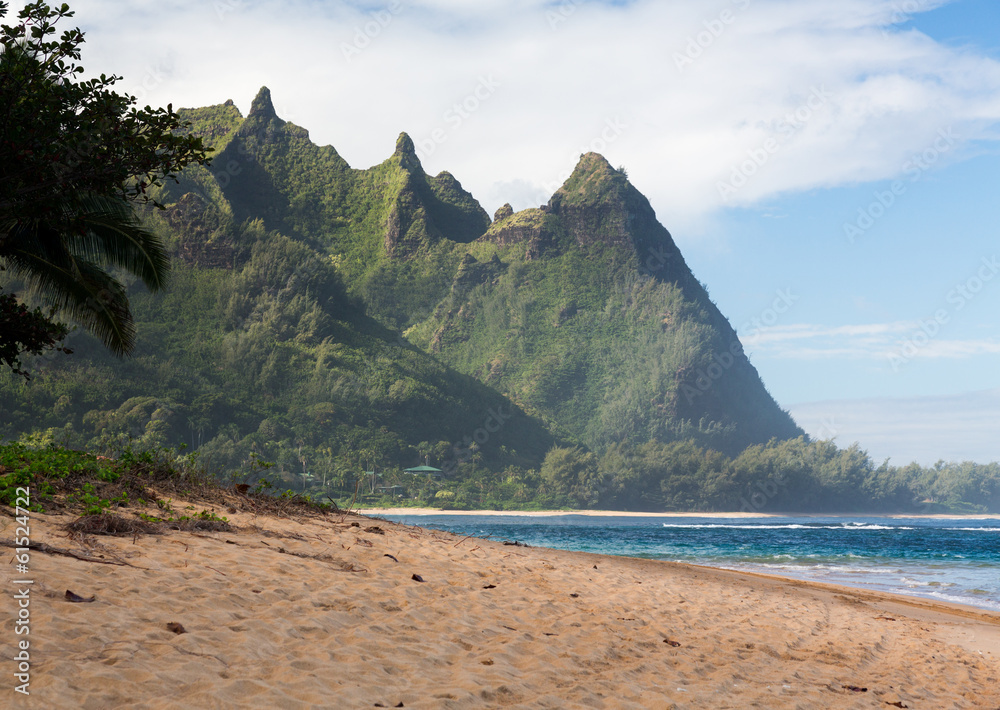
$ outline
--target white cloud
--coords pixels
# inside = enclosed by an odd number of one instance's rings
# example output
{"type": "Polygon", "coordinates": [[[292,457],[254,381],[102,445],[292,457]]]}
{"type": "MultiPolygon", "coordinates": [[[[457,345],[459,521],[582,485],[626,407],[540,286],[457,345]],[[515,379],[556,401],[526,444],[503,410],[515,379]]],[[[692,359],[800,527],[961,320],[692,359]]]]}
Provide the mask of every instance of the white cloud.
{"type": "Polygon", "coordinates": [[[788,408],[798,424],[814,437],[834,440],[842,446],[858,441],[877,462],[889,457],[897,465],[916,461],[923,465],[931,465],[939,460],[954,461],[970,460],[979,462],[1000,461],[1000,438],[998,430],[1000,419],[1000,388],[949,396],[840,400],[799,404],[788,408]]]}
{"type": "Polygon", "coordinates": [[[864,359],[877,360],[891,367],[895,358],[905,361],[921,358],[946,359],[964,359],[980,355],[1000,354],[1000,342],[995,338],[969,339],[948,339],[940,336],[932,329],[928,330],[928,321],[898,321],[894,322],[858,325],[827,326],[806,324],[777,325],[762,328],[740,336],[746,350],[774,359],[814,360],[823,359],[864,359]]]}
{"type": "MultiPolygon", "coordinates": [[[[900,31],[890,25],[903,19],[897,0],[743,0],[676,3],[642,0],[629,3],[429,0],[344,3],[262,0],[190,0],[174,2],[92,0],[78,5],[76,22],[89,31],[83,64],[91,69],[125,75],[123,86],[155,104],[204,105],[232,98],[245,111],[260,85],[269,85],[279,114],[307,128],[318,143],[332,143],[355,167],[367,167],[390,155],[398,131],[406,130],[418,142],[444,131],[423,160],[428,171],[450,170],[492,210],[508,199],[518,208],[538,204],[565,178],[581,150],[597,148],[615,165],[623,165],[669,226],[696,220],[725,205],[752,205],[781,193],[898,176],[906,160],[931,145],[939,129],[951,127],[963,143],[987,136],[1000,115],[1000,63],[982,54],[942,46],[916,31],[900,31]],[[734,170],[754,173],[724,201],[718,183],[733,180],[734,170]],[[487,100],[471,100],[481,76],[500,84],[487,100]],[[610,141],[601,136],[609,120],[626,127],[610,141]],[[768,159],[759,167],[749,163],[764,150],[768,159]],[[679,69],[677,58],[698,55],[679,69]],[[453,111],[464,101],[475,110],[453,111]]],[[[923,1],[921,11],[943,4],[923,1]]]]}

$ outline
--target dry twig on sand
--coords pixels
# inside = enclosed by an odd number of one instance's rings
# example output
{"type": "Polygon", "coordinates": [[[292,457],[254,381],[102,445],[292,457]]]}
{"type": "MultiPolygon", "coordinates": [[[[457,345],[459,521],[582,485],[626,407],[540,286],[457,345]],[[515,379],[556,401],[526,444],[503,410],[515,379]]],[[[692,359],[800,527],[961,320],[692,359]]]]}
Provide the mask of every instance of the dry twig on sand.
{"type": "MultiPolygon", "coordinates": [[[[83,561],[110,565],[136,567],[136,566],[124,561],[116,559],[112,560],[94,557],[70,550],[51,546],[44,543],[36,542],[31,542],[26,546],[28,549],[38,551],[44,553],[66,556],[83,561]]],[[[13,540],[8,539],[0,539],[0,546],[16,548],[25,546],[17,545],[13,540]]]]}

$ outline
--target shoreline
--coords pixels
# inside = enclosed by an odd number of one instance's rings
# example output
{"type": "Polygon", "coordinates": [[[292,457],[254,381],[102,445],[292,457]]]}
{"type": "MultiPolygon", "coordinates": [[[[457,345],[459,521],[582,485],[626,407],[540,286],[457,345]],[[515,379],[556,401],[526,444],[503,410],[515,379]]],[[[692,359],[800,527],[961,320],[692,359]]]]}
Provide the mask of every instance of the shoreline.
{"type": "MultiPolygon", "coordinates": [[[[688,569],[692,572],[698,571],[715,574],[724,579],[730,579],[737,584],[744,585],[755,580],[766,580],[778,588],[793,587],[821,594],[828,594],[842,597],[846,596],[859,601],[876,603],[895,609],[901,613],[905,609],[920,613],[922,619],[930,621],[951,622],[958,618],[984,622],[995,626],[994,632],[980,638],[978,644],[966,646],[976,652],[987,650],[1000,659],[1000,612],[967,604],[883,591],[784,576],[777,574],[733,569],[668,560],[647,560],[688,569]]],[[[582,552],[581,554],[610,558],[617,556],[582,552]]],[[[645,561],[645,558],[625,558],[645,561]]]]}
{"type": "MultiPolygon", "coordinates": [[[[1000,615],[1000,597],[987,595],[982,589],[968,594],[968,589],[949,592],[943,599],[935,582],[920,584],[903,584],[907,579],[899,569],[899,575],[881,575],[855,568],[855,575],[833,574],[821,571],[825,565],[811,565],[803,558],[801,568],[792,567],[776,570],[773,565],[761,564],[730,557],[723,559],[678,559],[666,554],[646,554],[641,550],[621,550],[601,553],[623,557],[672,561],[705,569],[724,570],[824,585],[832,585],[865,593],[887,594],[902,598],[944,604],[951,604],[1000,615]],[[891,577],[896,584],[886,582],[891,577]]],[[[708,527],[753,527],[752,519],[767,527],[783,527],[767,525],[768,520],[783,518],[782,523],[793,516],[764,514],[730,513],[621,513],[614,511],[449,511],[437,509],[406,508],[365,509],[358,513],[407,525],[431,525],[430,519],[435,518],[440,525],[450,519],[452,526],[474,516],[496,517],[492,524],[502,524],[505,519],[513,525],[518,518],[526,525],[547,519],[552,523],[576,514],[597,524],[601,518],[621,517],[614,527],[628,525],[624,520],[684,520],[701,519],[725,522],[722,526],[714,523],[708,527]]],[[[860,516],[800,515],[792,527],[808,527],[810,518],[838,525],[858,524],[860,516]]],[[[889,522],[890,516],[879,516],[884,525],[909,525],[917,516],[892,516],[895,522],[889,522]]],[[[999,516],[968,518],[951,515],[939,515],[932,518],[940,521],[958,520],[973,521],[993,520],[999,516]]],[[[525,538],[530,543],[546,549],[550,543],[543,539],[525,538]]],[[[516,526],[504,535],[517,537],[516,526]]],[[[838,564],[851,565],[846,555],[838,564]]],[[[502,539],[491,534],[486,538],[502,539]]],[[[575,549],[571,546],[552,549],[575,549]]],[[[579,549],[596,549],[586,545],[579,549]]],[[[928,516],[921,516],[923,520],[932,519],[928,516]]]]}
{"type": "MultiPolygon", "coordinates": [[[[920,596],[865,588],[782,575],[774,573],[745,570],[673,560],[639,557],[532,545],[526,549],[549,553],[587,556],[605,564],[623,560],[641,563],[662,564],[696,573],[714,574],[744,584],[751,580],[766,580],[778,586],[788,586],[819,592],[850,596],[857,599],[901,606],[931,613],[986,621],[996,625],[996,636],[990,641],[990,650],[1000,658],[1000,611],[972,605],[920,596]]],[[[416,531],[429,531],[452,538],[460,544],[473,538],[450,532],[422,527],[408,523],[389,521],[393,525],[416,531]]],[[[669,515],[673,517],[782,517],[765,514],[706,514],[686,513],[669,515]]],[[[444,514],[479,515],[479,511],[444,511],[444,514]]],[[[571,511],[542,511],[539,515],[559,514],[572,515],[578,513],[571,511]]],[[[617,515],[616,511],[591,511],[599,517],[617,515]]],[[[661,514],[633,513],[632,517],[667,517],[661,514]]],[[[505,543],[485,538],[474,538],[477,543],[490,542],[501,544],[505,543]]],[[[376,519],[363,511],[352,511],[351,514],[376,519]]],[[[520,515],[526,513],[507,511],[507,515],[520,515]]],[[[386,510],[427,510],[399,508],[386,510]]],[[[949,518],[954,516],[938,516],[949,518]]]]}
{"type": "Polygon", "coordinates": [[[357,514],[368,516],[420,516],[443,515],[466,516],[531,517],[557,517],[574,515],[591,517],[682,518],[744,519],[790,518],[862,518],[907,519],[973,520],[1000,520],[1000,514],[991,513],[962,515],[948,514],[882,514],[860,513],[762,513],[738,512],[666,512],[662,513],[596,510],[503,511],[483,510],[450,510],[431,508],[394,507],[390,508],[365,508],[350,511],[357,514]]]}
{"type": "MultiPolygon", "coordinates": [[[[530,708],[714,708],[733,704],[781,710],[802,707],[1000,707],[1000,614],[969,606],[771,575],[665,561],[513,545],[352,514],[276,515],[222,509],[235,527],[226,531],[170,531],[160,535],[66,537],[73,515],[31,513],[31,539],[42,546],[31,555],[31,696],[23,707],[174,707],[281,708],[342,707],[404,707],[419,710],[459,710],[506,706],[530,708]]],[[[9,536],[17,525],[12,513],[0,507],[0,531],[9,536]]],[[[12,624],[10,604],[0,614],[12,624]]],[[[13,567],[1,574],[10,585],[13,567]]]]}

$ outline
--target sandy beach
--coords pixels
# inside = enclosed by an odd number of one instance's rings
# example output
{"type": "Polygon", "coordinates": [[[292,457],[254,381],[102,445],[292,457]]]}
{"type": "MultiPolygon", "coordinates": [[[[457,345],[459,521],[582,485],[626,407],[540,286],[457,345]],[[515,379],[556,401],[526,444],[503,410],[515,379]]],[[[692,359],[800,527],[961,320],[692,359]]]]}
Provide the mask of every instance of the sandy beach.
{"type": "MultiPolygon", "coordinates": [[[[163,535],[70,537],[64,529],[73,516],[31,514],[31,542],[50,546],[49,551],[32,550],[29,574],[18,574],[13,564],[3,567],[3,706],[31,708],[644,708],[1000,708],[1000,615],[959,606],[682,564],[521,547],[353,516],[269,517],[219,510],[239,528],[231,532],[169,532],[163,535]],[[14,636],[16,580],[31,579],[29,636],[14,636]],[[15,643],[30,638],[30,697],[15,693],[15,643]]],[[[9,509],[0,509],[0,538],[10,542],[17,527],[9,509]]]]}

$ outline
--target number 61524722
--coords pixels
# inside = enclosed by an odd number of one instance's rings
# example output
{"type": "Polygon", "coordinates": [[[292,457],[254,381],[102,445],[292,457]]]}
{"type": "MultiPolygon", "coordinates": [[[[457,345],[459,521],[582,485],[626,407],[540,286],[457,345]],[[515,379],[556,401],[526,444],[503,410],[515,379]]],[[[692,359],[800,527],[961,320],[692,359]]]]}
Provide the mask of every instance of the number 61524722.
{"type": "Polygon", "coordinates": [[[18,537],[15,541],[16,546],[27,546],[29,543],[29,537],[30,533],[28,511],[21,506],[30,507],[30,492],[28,488],[18,487],[16,490],[16,522],[18,526],[16,532],[18,537]]]}

